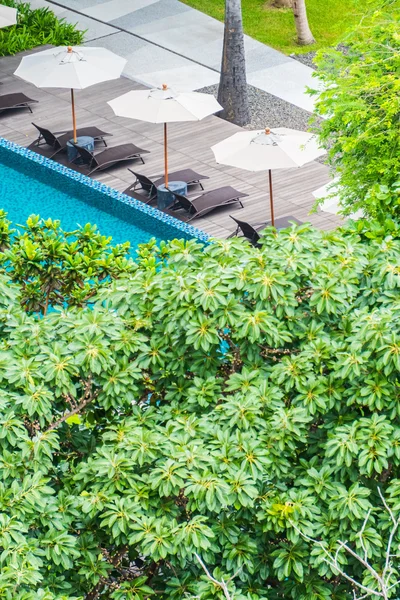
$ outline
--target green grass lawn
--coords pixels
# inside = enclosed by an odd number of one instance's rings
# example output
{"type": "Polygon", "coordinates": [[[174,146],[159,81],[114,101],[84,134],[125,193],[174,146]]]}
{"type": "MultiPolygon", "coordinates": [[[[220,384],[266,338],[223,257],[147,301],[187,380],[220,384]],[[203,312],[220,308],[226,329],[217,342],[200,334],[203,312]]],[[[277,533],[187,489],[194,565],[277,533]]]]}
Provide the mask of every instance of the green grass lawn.
{"type": "MultiPolygon", "coordinates": [[[[291,9],[275,9],[270,6],[270,0],[242,0],[244,31],[250,36],[287,54],[294,53],[301,53],[335,44],[349,28],[360,20],[364,12],[366,4],[365,0],[307,0],[307,9],[310,26],[317,43],[311,46],[301,47],[295,44],[296,37],[293,13],[291,9]]],[[[181,0],[185,3],[223,22],[225,0],[181,0]]]]}

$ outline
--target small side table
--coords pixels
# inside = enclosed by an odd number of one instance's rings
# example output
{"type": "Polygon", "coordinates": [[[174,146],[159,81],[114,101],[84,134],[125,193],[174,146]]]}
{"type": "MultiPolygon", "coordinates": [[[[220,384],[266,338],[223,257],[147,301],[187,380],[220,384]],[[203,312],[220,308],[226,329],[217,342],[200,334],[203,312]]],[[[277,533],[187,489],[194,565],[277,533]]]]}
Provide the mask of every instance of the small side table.
{"type": "Polygon", "coordinates": [[[160,185],[157,189],[157,204],[159,209],[162,210],[173,204],[175,200],[174,193],[175,192],[182,195],[187,195],[187,183],[180,181],[169,181],[167,190],[164,184],[160,185]]]}
{"type": "MultiPolygon", "coordinates": [[[[79,157],[79,153],[73,144],[74,140],[72,138],[67,144],[67,154],[69,162],[74,162],[77,164],[82,164],[83,160],[79,157]]],[[[77,145],[82,147],[93,153],[94,149],[94,138],[89,136],[81,136],[77,138],[77,145]]]]}

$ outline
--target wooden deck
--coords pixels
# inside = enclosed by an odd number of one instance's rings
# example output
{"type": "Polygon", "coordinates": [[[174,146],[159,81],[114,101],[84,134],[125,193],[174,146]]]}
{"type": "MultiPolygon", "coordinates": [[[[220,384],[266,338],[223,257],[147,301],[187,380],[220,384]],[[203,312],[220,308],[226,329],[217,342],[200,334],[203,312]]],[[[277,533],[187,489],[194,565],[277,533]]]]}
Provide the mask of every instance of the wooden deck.
{"type": "MultiPolygon", "coordinates": [[[[230,185],[250,195],[244,201],[244,209],[234,206],[219,209],[201,218],[194,220],[193,224],[213,236],[226,237],[234,229],[230,214],[250,222],[258,222],[269,219],[268,187],[267,173],[252,173],[216,164],[210,147],[239,130],[239,128],[212,115],[200,122],[173,123],[169,125],[169,171],[187,168],[191,168],[210,177],[205,183],[205,190],[211,190],[224,185],[230,185]]],[[[138,161],[129,164],[131,168],[150,176],[163,174],[163,125],[156,125],[115,116],[107,101],[133,89],[142,89],[140,85],[126,78],[122,78],[76,92],[77,122],[79,127],[95,125],[113,134],[109,145],[131,142],[152,152],[145,156],[145,166],[138,161]]],[[[37,135],[31,121],[55,131],[71,128],[70,91],[61,89],[39,89],[12,76],[23,54],[13,57],[0,58],[0,94],[22,92],[39,101],[33,108],[33,115],[27,110],[6,111],[0,115],[0,136],[25,146],[29,145],[37,135]]],[[[275,170],[273,174],[274,183],[275,217],[291,215],[302,221],[309,221],[318,227],[325,229],[336,227],[342,221],[337,217],[327,213],[309,214],[314,200],[311,192],[329,181],[328,168],[315,161],[299,169],[275,170]]],[[[107,185],[122,191],[132,182],[132,176],[125,166],[110,169],[95,176],[107,185]]],[[[274,126],[273,122],[265,125],[274,126]]]]}

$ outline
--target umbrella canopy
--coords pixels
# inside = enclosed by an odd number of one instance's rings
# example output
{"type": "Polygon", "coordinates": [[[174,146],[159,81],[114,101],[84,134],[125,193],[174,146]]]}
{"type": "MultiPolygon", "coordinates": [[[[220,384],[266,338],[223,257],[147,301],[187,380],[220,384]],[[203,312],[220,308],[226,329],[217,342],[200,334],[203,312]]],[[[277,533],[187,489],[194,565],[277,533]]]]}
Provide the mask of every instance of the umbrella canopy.
{"type": "Polygon", "coordinates": [[[114,79],[119,78],[127,61],[121,57],[104,48],[87,47],[81,46],[73,47],[69,46],[53,48],[24,57],[14,74],[24,80],[38,87],[47,87],[70,88],[71,92],[72,112],[74,128],[74,137],[76,141],[76,129],[74,99],[74,89],[84,89],[95,84],[114,79]]]}
{"type": "Polygon", "coordinates": [[[239,132],[211,147],[217,162],[223,164],[251,171],[259,171],[284,168],[299,167],[322,155],[325,151],[318,146],[315,135],[300,131],[284,128],[276,128],[272,130],[268,129],[263,130],[239,132]]]}
{"type": "Polygon", "coordinates": [[[167,128],[167,122],[197,121],[222,110],[222,107],[212,95],[195,92],[180,93],[173,90],[165,84],[160,88],[148,90],[131,91],[108,102],[116,115],[153,123],[164,123],[164,129],[165,186],[168,187],[167,128]]]}
{"type": "Polygon", "coordinates": [[[215,158],[218,163],[255,172],[269,170],[270,207],[271,213],[271,223],[274,224],[274,214],[272,184],[272,169],[281,169],[302,166],[325,153],[318,145],[315,135],[300,131],[284,128],[276,128],[272,130],[268,128],[264,130],[239,132],[212,147],[215,158]]]}
{"type": "Polygon", "coordinates": [[[213,95],[195,92],[179,93],[169,88],[165,83],[162,88],[146,90],[131,91],[120,96],[108,102],[111,107],[117,116],[126,117],[153,123],[162,123],[186,121],[197,121],[223,109],[213,95]]]}
{"type": "Polygon", "coordinates": [[[3,5],[0,5],[0,28],[15,25],[17,22],[17,9],[3,5]]]}
{"type": "MultiPolygon", "coordinates": [[[[337,215],[340,214],[341,207],[339,198],[335,194],[335,190],[337,190],[339,183],[339,178],[334,178],[331,182],[319,188],[312,193],[314,197],[319,200],[326,198],[319,206],[322,211],[337,215]]],[[[358,210],[350,215],[349,214],[349,218],[356,220],[362,218],[363,216],[362,210],[358,210]]]]}

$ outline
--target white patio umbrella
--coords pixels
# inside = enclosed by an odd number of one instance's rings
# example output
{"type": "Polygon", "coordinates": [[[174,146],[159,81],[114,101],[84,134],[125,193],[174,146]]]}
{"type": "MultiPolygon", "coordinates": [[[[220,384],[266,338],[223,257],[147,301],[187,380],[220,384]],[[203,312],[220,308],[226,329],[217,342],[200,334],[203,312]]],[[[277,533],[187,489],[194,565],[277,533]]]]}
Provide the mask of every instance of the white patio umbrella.
{"type": "MultiPolygon", "coordinates": [[[[323,202],[319,204],[319,208],[323,211],[331,213],[336,215],[340,214],[340,209],[341,209],[339,197],[335,195],[337,192],[339,185],[339,178],[335,177],[332,181],[325,185],[312,192],[314,197],[319,200],[326,198],[323,202]]],[[[349,218],[356,220],[362,218],[363,214],[362,210],[358,210],[350,215],[349,214],[349,218]]]]}
{"type": "Polygon", "coordinates": [[[0,28],[3,28],[9,26],[15,25],[17,22],[17,9],[15,8],[0,4],[0,28]]]}
{"type": "Polygon", "coordinates": [[[76,140],[76,123],[74,93],[74,89],[84,89],[95,84],[114,79],[119,78],[127,61],[119,56],[104,48],[78,46],[74,47],[58,47],[29,55],[23,58],[14,74],[40,88],[52,87],[71,88],[71,99],[74,142],[76,140]]]}
{"type": "Polygon", "coordinates": [[[303,166],[326,152],[318,146],[315,136],[309,133],[285,128],[275,128],[271,130],[267,128],[263,130],[239,132],[217,144],[211,148],[214,153],[216,162],[222,164],[239,168],[254,172],[268,170],[269,174],[269,185],[271,224],[274,225],[274,210],[273,199],[272,170],[303,166]]]}
{"type": "Polygon", "coordinates": [[[198,121],[214,113],[221,111],[222,107],[212,95],[194,92],[178,93],[163,83],[162,88],[147,90],[131,91],[108,102],[116,115],[148,122],[164,124],[164,158],[165,186],[168,187],[168,158],[167,135],[167,123],[171,122],[192,121],[198,121]]]}

